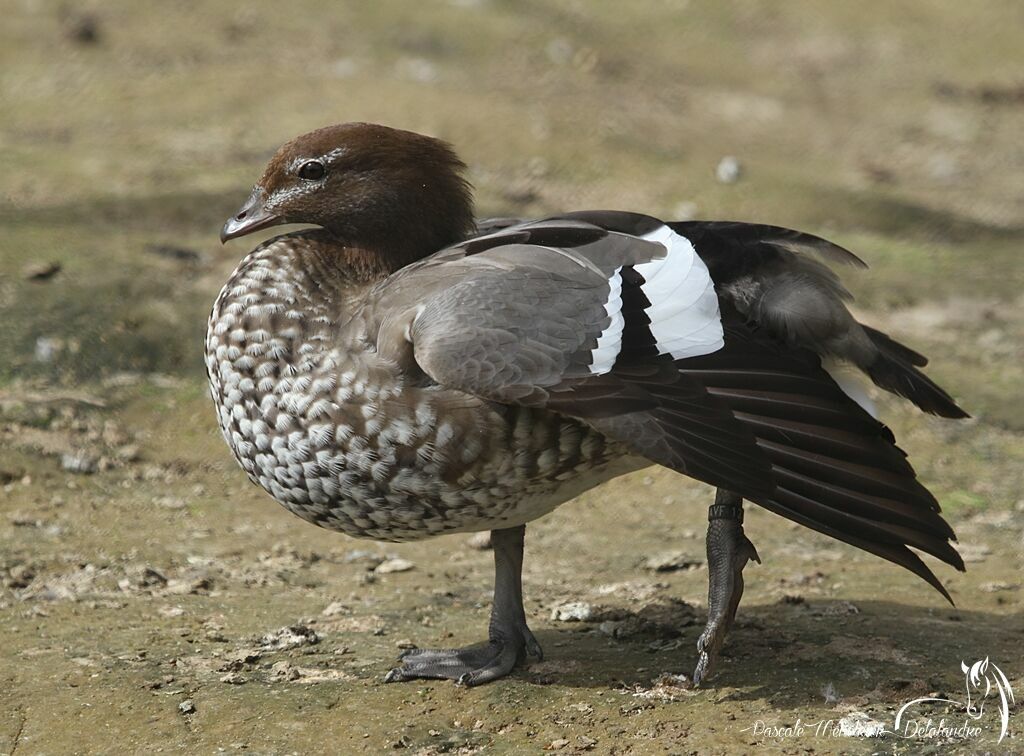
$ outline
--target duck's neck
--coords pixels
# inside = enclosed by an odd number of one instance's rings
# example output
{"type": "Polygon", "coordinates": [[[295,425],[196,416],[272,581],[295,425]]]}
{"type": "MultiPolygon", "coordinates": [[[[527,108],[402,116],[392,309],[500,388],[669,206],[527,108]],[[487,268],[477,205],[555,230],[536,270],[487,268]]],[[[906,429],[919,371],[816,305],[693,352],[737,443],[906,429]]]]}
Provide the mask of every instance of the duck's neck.
{"type": "Polygon", "coordinates": [[[291,264],[298,273],[308,277],[313,285],[322,289],[360,287],[377,283],[407,264],[426,255],[409,253],[401,256],[382,254],[375,247],[348,242],[332,231],[325,229],[310,229],[286,235],[291,239],[291,264]]]}
{"type": "Polygon", "coordinates": [[[412,263],[425,258],[449,246],[465,240],[470,228],[453,227],[445,229],[439,228],[416,228],[414,223],[408,222],[398,227],[381,228],[372,233],[362,228],[358,236],[347,232],[343,229],[331,230],[325,229],[317,241],[332,241],[336,248],[339,261],[355,278],[366,281],[381,279],[412,263]]]}

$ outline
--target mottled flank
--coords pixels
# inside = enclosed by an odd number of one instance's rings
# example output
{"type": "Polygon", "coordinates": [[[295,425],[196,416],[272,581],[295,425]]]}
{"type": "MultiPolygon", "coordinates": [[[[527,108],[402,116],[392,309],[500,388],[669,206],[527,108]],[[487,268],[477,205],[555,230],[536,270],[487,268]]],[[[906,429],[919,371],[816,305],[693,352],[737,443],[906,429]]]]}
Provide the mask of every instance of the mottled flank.
{"type": "Polygon", "coordinates": [[[309,522],[353,536],[392,541],[409,541],[443,533],[508,527],[532,520],[593,485],[642,465],[639,460],[623,458],[624,450],[578,420],[528,408],[502,407],[434,385],[412,385],[393,362],[378,355],[371,338],[373,315],[368,285],[352,281],[338,262],[333,243],[317,233],[282,236],[258,248],[243,260],[215,301],[206,342],[207,366],[222,433],[247,475],[291,511],[309,522]]]}

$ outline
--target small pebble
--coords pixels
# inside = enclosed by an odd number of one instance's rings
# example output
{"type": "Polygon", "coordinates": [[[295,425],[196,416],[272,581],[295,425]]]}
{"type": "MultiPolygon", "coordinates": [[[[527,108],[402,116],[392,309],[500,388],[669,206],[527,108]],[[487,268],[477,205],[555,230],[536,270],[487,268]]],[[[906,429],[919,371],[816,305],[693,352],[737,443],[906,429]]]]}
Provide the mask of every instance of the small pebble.
{"type": "Polygon", "coordinates": [[[279,661],[272,665],[270,671],[271,675],[275,680],[284,681],[293,681],[299,679],[301,675],[300,671],[296,668],[292,666],[290,662],[286,661],[279,661]]]}
{"type": "Polygon", "coordinates": [[[551,620],[556,621],[570,622],[579,621],[587,621],[593,617],[594,613],[593,607],[589,603],[578,601],[563,603],[553,608],[551,612],[551,620]]]}
{"type": "Polygon", "coordinates": [[[351,610],[343,603],[339,601],[334,601],[327,606],[321,613],[322,616],[329,617],[339,615],[350,614],[351,610]]]}
{"type": "Polygon", "coordinates": [[[95,473],[98,468],[98,460],[85,452],[75,452],[62,455],[61,460],[61,464],[63,469],[69,472],[77,474],[87,475],[95,473]]]}
{"type": "Polygon", "coordinates": [[[380,563],[374,570],[377,574],[386,574],[404,572],[409,571],[415,568],[414,563],[406,559],[400,558],[390,558],[380,563]]]}
{"type": "Polygon", "coordinates": [[[38,337],[35,344],[35,359],[39,362],[52,362],[64,348],[64,343],[62,339],[51,337],[38,337]]]}
{"type": "Polygon", "coordinates": [[[293,625],[265,634],[258,641],[260,652],[286,650],[305,645],[315,645],[321,640],[321,636],[314,630],[304,625],[293,625]]]}
{"type": "Polygon", "coordinates": [[[61,271],[62,267],[59,262],[50,262],[48,263],[34,264],[26,268],[24,272],[24,279],[39,282],[48,280],[61,271]]]}
{"type": "Polygon", "coordinates": [[[716,168],[715,174],[718,181],[724,184],[730,184],[734,183],[740,178],[742,171],[741,164],[737,158],[733,156],[726,156],[721,159],[716,168]]]}
{"type": "Polygon", "coordinates": [[[687,571],[699,569],[704,564],[701,560],[690,557],[684,552],[669,552],[650,556],[644,561],[643,566],[646,569],[657,572],[672,572],[685,570],[687,571]]]}
{"type": "Polygon", "coordinates": [[[81,15],[76,15],[66,21],[65,33],[69,39],[76,43],[84,45],[92,45],[97,43],[100,39],[100,25],[98,19],[91,15],[83,14],[81,15]]]}

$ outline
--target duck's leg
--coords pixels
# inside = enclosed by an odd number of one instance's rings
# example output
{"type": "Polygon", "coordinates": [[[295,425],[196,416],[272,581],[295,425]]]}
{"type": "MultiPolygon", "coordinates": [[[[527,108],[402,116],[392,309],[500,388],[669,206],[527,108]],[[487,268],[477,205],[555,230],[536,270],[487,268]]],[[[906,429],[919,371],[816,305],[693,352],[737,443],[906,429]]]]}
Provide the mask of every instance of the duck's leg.
{"type": "Polygon", "coordinates": [[[491,538],[495,563],[495,589],[489,627],[489,641],[462,649],[414,649],[401,654],[402,666],[392,669],[385,678],[386,683],[421,678],[447,678],[465,686],[474,686],[506,676],[528,654],[539,659],[543,657],[541,649],[526,623],[521,586],[525,525],[517,527],[492,531],[491,538]]]}
{"type": "Polygon", "coordinates": [[[742,572],[749,558],[760,563],[756,549],[744,534],[742,525],[743,519],[742,498],[733,492],[718,489],[714,503],[709,509],[709,524],[706,541],[709,576],[709,603],[707,624],[697,643],[698,658],[692,682],[696,687],[712,672],[719,653],[734,619],[744,586],[742,572]]]}

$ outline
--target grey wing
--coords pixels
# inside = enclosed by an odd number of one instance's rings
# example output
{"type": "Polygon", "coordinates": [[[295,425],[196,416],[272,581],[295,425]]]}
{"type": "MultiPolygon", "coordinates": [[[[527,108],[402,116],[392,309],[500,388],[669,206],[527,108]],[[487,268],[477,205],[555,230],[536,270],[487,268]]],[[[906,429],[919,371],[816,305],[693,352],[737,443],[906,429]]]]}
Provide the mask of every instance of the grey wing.
{"type": "MultiPolygon", "coordinates": [[[[562,409],[579,416],[620,414],[652,405],[650,397],[610,375],[623,335],[620,269],[663,259],[667,253],[663,246],[575,221],[526,223],[472,239],[425,262],[390,285],[416,302],[405,327],[416,365],[436,383],[495,401],[562,409]]],[[[402,319],[391,325],[391,344],[402,319]]]]}

